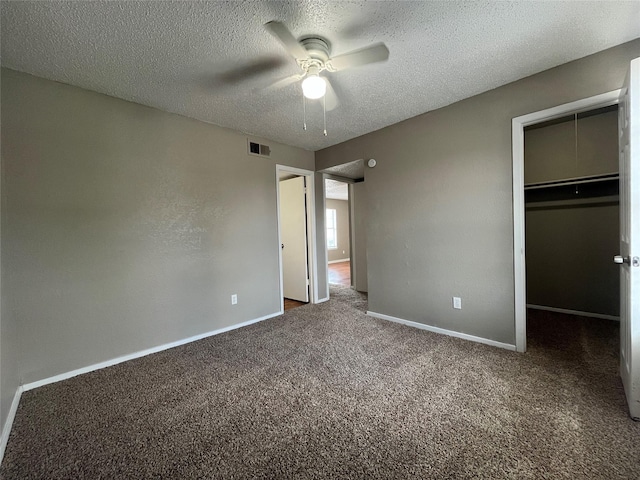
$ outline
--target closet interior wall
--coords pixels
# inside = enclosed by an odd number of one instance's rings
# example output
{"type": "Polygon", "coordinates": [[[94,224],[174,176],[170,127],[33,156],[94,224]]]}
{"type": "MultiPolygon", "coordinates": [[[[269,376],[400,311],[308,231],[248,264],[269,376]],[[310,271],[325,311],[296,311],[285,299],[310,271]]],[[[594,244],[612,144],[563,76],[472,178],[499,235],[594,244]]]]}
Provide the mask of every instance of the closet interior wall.
{"type": "Polygon", "coordinates": [[[529,306],[553,308],[614,317],[619,316],[619,270],[612,260],[619,247],[618,155],[617,106],[612,106],[532,126],[525,129],[525,195],[527,302],[529,306]]]}

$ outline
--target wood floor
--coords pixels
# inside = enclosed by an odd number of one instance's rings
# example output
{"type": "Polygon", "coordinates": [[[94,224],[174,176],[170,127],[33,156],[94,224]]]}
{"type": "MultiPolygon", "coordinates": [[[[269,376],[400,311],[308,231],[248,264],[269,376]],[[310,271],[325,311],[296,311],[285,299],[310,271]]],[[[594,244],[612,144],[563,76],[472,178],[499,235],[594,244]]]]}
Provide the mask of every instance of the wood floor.
{"type": "Polygon", "coordinates": [[[342,285],[349,286],[351,285],[350,268],[350,261],[343,262],[335,263],[328,265],[329,278],[329,283],[342,285]]]}
{"type": "Polygon", "coordinates": [[[304,305],[308,304],[307,303],[298,301],[292,299],[284,298],[284,309],[285,311],[304,305]]]}

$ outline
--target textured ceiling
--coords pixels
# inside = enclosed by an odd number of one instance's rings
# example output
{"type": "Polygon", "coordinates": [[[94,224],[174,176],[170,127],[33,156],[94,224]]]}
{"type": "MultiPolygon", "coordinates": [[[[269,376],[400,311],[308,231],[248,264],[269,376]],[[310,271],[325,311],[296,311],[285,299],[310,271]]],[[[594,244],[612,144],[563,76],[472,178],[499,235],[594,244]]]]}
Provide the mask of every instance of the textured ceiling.
{"type": "Polygon", "coordinates": [[[353,179],[364,179],[364,159],[359,159],[350,162],[330,167],[320,171],[320,172],[348,178],[353,179]]]}
{"type": "Polygon", "coordinates": [[[335,144],[563,63],[640,37],[640,2],[505,2],[483,1],[407,2],[337,2],[315,1],[283,2],[139,2],[129,1],[45,2],[1,1],[2,66],[103,93],[314,151],[335,144]],[[296,64],[262,25],[271,20],[283,21],[296,36],[316,33],[331,41],[334,55],[384,41],[390,50],[390,61],[329,74],[342,106],[327,114],[328,137],[322,136],[322,114],[318,102],[308,105],[307,132],[302,131],[302,100],[298,84],[276,91],[264,91],[265,85],[298,72],[296,64]]]}

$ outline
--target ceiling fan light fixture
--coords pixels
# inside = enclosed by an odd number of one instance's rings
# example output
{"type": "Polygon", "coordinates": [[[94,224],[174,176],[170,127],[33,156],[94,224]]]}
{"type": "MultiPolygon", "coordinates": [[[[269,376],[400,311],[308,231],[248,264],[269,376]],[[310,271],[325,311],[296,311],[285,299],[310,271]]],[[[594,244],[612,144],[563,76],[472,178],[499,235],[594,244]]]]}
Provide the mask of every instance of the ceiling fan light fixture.
{"type": "Polygon", "coordinates": [[[326,83],[323,78],[316,74],[311,74],[304,79],[302,83],[302,88],[304,96],[309,99],[317,99],[321,98],[325,95],[326,91],[326,83]]]}

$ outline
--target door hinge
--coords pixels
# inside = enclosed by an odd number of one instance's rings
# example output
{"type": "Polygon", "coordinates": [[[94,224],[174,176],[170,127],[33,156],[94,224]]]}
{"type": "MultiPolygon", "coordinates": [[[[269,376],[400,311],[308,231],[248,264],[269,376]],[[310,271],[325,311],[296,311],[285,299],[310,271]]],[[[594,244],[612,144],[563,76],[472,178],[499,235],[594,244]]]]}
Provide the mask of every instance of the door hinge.
{"type": "Polygon", "coordinates": [[[308,278],[306,280],[306,285],[309,286],[310,284],[310,282],[308,278]]]}

